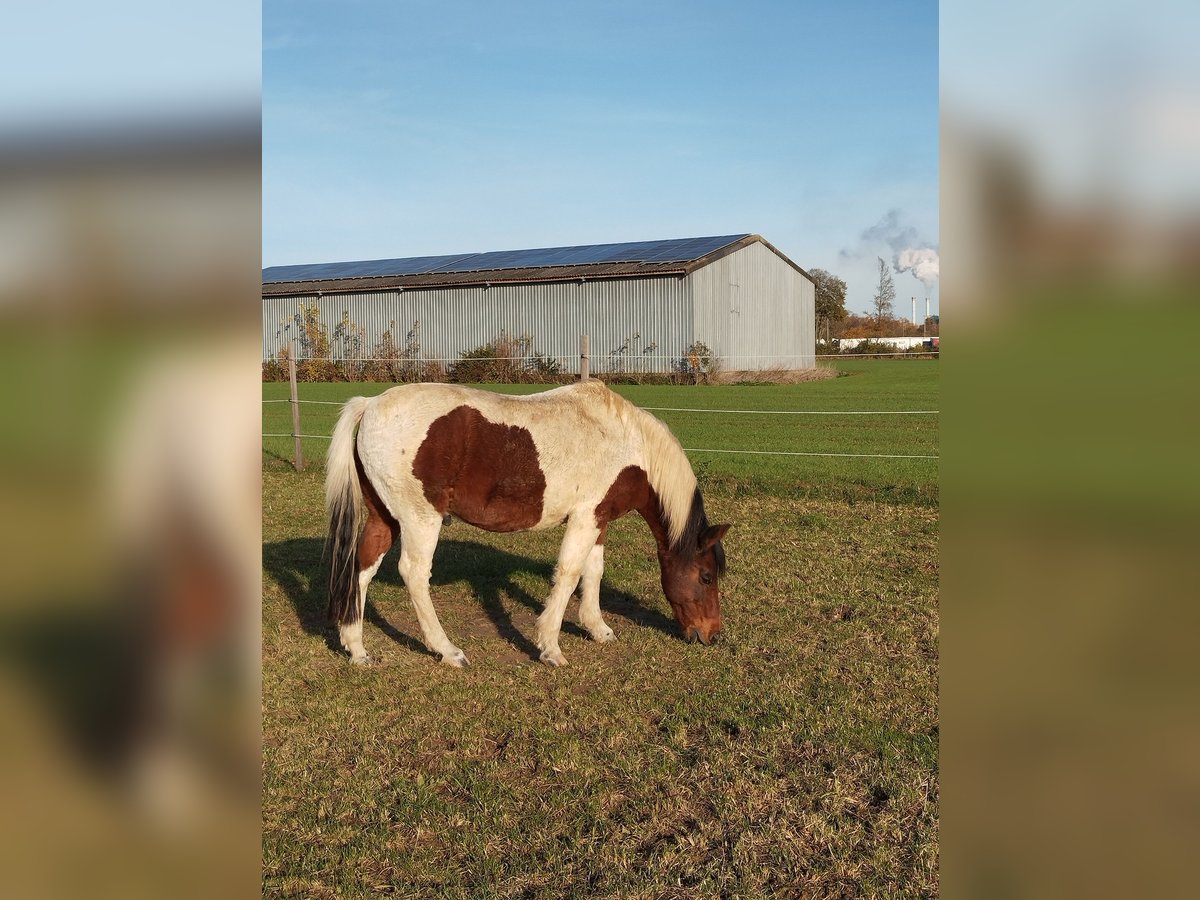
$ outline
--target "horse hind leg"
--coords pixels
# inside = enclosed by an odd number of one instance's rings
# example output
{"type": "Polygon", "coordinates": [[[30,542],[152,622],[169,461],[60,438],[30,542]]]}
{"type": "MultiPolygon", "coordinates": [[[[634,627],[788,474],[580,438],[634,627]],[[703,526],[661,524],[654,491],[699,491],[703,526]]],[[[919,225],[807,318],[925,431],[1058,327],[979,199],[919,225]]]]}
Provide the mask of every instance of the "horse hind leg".
{"type": "Polygon", "coordinates": [[[370,659],[363,646],[363,623],[368,587],[379,568],[384,557],[395,541],[400,529],[398,523],[373,503],[368,493],[366,504],[369,514],[356,551],[359,570],[357,593],[357,610],[353,622],[339,626],[339,636],[342,647],[350,654],[352,663],[362,665],[368,664],[370,659]]]}
{"type": "Polygon", "coordinates": [[[604,562],[604,544],[598,542],[590,550],[584,564],[580,582],[581,597],[580,612],[580,623],[586,629],[593,640],[600,643],[616,640],[616,635],[602,618],[599,603],[600,588],[604,562]]]}
{"type": "Polygon", "coordinates": [[[463,651],[449,640],[442,627],[433,606],[429,590],[433,556],[438,540],[441,523],[441,517],[435,513],[433,517],[414,522],[405,522],[402,532],[399,571],[407,587],[428,649],[442,657],[442,663],[457,667],[463,667],[470,663],[463,651]]]}

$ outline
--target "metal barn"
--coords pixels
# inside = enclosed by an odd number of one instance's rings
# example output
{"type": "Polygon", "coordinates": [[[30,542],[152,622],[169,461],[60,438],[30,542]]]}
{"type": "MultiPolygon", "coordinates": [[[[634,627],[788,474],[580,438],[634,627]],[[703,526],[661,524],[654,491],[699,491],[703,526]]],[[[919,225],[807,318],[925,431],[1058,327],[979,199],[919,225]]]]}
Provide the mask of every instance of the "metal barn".
{"type": "MultiPolygon", "coordinates": [[[[271,359],[296,337],[301,309],[317,305],[320,320],[332,334],[346,315],[359,329],[361,355],[369,356],[387,330],[400,345],[417,322],[421,359],[455,360],[464,352],[494,341],[501,332],[529,338],[529,350],[559,360],[565,371],[578,371],[580,335],[589,335],[591,371],[672,371],[697,341],[709,347],[725,370],[811,367],[815,364],[814,285],[807,273],[759,235],[739,235],[354,262],[269,267],[263,270],[263,355],[271,359]]],[[[344,342],[332,341],[332,356],[349,355],[344,342]]]]}

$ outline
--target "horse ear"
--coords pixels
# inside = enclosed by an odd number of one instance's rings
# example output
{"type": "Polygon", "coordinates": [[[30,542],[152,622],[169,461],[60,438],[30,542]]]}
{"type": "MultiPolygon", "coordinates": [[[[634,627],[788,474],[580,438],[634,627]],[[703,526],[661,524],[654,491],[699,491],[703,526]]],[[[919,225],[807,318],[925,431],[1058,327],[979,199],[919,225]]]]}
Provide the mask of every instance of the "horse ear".
{"type": "Polygon", "coordinates": [[[725,524],[711,525],[700,534],[698,540],[698,547],[701,552],[706,551],[720,541],[731,526],[727,523],[725,524]]]}

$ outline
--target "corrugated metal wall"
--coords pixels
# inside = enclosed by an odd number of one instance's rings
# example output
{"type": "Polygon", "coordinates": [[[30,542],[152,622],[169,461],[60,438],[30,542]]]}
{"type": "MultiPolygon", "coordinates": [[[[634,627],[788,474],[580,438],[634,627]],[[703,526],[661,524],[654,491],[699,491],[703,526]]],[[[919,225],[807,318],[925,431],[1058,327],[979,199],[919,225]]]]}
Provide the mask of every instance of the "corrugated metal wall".
{"type": "MultiPolygon", "coordinates": [[[[578,372],[579,335],[590,335],[592,371],[672,371],[694,339],[706,343],[720,358],[725,370],[815,366],[814,288],[811,282],[762,244],[754,243],[685,277],[670,277],[395,291],[330,295],[319,297],[321,319],[332,334],[345,313],[366,332],[362,350],[355,354],[334,340],[333,356],[369,356],[388,327],[401,348],[414,322],[420,322],[421,359],[458,359],[461,353],[493,341],[503,329],[513,336],[532,335],[531,351],[560,360],[565,372],[578,372]]],[[[286,346],[297,332],[293,318],[304,302],[318,299],[314,296],[264,298],[263,355],[267,359],[286,346]]]]}
{"type": "Polygon", "coordinates": [[[754,243],[691,274],[695,335],[720,357],[725,370],[746,370],[780,366],[791,369],[813,367],[815,363],[815,290],[812,283],[761,243],[754,243]]]}
{"type": "MultiPolygon", "coordinates": [[[[353,322],[366,330],[364,346],[367,357],[388,327],[402,347],[406,333],[419,321],[422,359],[458,359],[461,353],[494,340],[502,329],[514,335],[532,335],[532,351],[563,360],[564,371],[578,371],[579,335],[589,334],[592,371],[668,371],[691,342],[692,313],[688,281],[677,277],[601,281],[396,291],[321,296],[321,319],[331,333],[346,311],[353,322]]],[[[263,355],[268,359],[288,344],[297,330],[293,318],[303,303],[318,299],[313,295],[305,297],[264,297],[263,355]]],[[[336,340],[331,351],[335,357],[343,355],[336,340]]]]}

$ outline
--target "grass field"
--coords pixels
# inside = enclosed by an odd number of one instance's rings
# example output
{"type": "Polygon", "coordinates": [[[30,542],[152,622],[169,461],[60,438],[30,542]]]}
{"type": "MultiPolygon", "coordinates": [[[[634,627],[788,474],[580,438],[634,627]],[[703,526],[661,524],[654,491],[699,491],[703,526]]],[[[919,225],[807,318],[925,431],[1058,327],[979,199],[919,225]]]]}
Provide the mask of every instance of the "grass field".
{"type": "MultiPolygon", "coordinates": [[[[446,631],[473,661],[467,670],[450,670],[426,653],[391,552],[373,585],[364,637],[377,665],[357,670],[331,648],[323,622],[321,467],[297,474],[284,463],[290,440],[279,446],[264,444],[263,829],[264,893],[277,896],[536,897],[931,896],[938,888],[937,548],[936,461],[734,457],[695,455],[713,520],[735,523],[726,540],[730,572],[721,585],[728,642],[708,648],[682,642],[659,586],[653,545],[642,520],[627,516],[610,529],[601,604],[619,642],[595,645],[573,624],[564,625],[565,670],[538,665],[532,636],[562,533],[492,535],[458,523],[446,528],[435,560],[433,594],[446,631]]],[[[619,389],[640,405],[781,409],[938,409],[936,362],[849,362],[850,377],[790,386],[619,389]]],[[[937,417],[856,417],[854,426],[820,417],[713,417],[701,425],[660,412],[689,447],[863,448],[858,452],[937,453],[937,417]]],[[[302,397],[335,399],[381,390],[381,385],[302,385],[302,397]]]]}
{"type": "MultiPolygon", "coordinates": [[[[837,363],[847,377],[792,385],[644,386],[614,386],[614,390],[641,406],[742,410],[864,411],[937,410],[937,360],[857,360],[837,363]]],[[[666,422],[688,449],[937,456],[938,441],[937,415],[830,416],[754,415],[661,411],[654,413],[666,422]]],[[[705,483],[796,496],[836,499],[879,499],[931,505],[937,502],[937,461],[929,459],[881,459],[691,453],[693,465],[705,483]]],[[[355,394],[373,395],[389,388],[387,384],[300,384],[301,400],[340,402],[355,394]]],[[[303,403],[301,432],[313,435],[329,435],[338,412],[338,406],[303,403]]],[[[264,467],[289,467],[293,451],[292,438],[264,438],[264,467]]],[[[290,404],[274,402],[264,404],[264,433],[291,433],[290,404]]],[[[263,399],[275,401],[288,398],[287,383],[263,384],[263,399]]],[[[320,462],[327,442],[311,438],[304,442],[305,458],[320,462]]],[[[539,386],[491,386],[487,388],[518,394],[546,389],[539,386]]]]}

